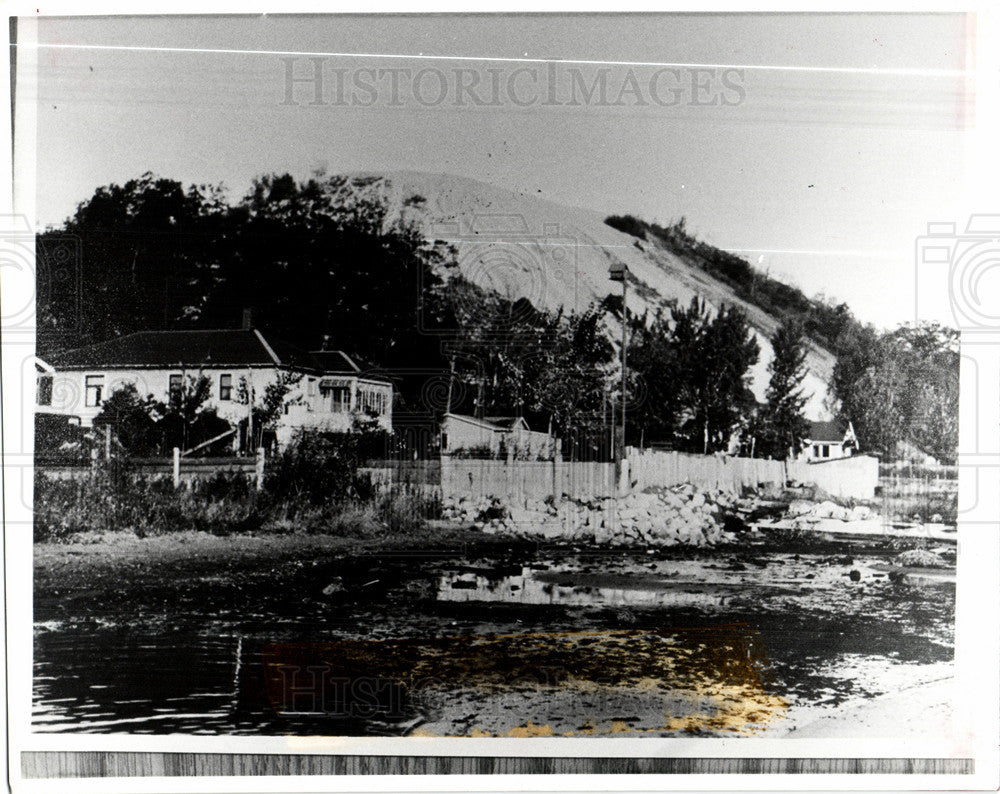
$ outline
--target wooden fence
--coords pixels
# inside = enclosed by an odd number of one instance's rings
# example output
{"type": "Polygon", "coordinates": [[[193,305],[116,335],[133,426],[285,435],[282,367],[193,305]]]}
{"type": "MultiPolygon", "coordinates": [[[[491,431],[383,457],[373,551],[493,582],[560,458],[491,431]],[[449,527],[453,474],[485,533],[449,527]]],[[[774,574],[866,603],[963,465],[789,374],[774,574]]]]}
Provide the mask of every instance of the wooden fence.
{"type": "Polygon", "coordinates": [[[838,497],[866,500],[874,499],[875,490],[879,483],[879,460],[873,456],[858,455],[846,458],[813,463],[791,462],[787,463],[787,475],[789,480],[814,485],[831,495],[838,497]]]}
{"type": "Polygon", "coordinates": [[[698,455],[678,452],[644,451],[630,449],[628,453],[628,480],[633,488],[641,490],[647,487],[668,486],[690,483],[705,489],[739,493],[744,487],[753,488],[766,483],[784,483],[786,479],[785,463],[779,461],[708,455],[698,455]]]}
{"type": "Polygon", "coordinates": [[[430,499],[439,499],[442,495],[442,463],[438,460],[395,461],[372,461],[372,465],[359,469],[360,474],[369,476],[377,492],[399,496],[417,496],[430,499]]]}
{"type": "MultiPolygon", "coordinates": [[[[690,483],[700,488],[736,493],[770,483],[782,485],[789,481],[811,484],[838,498],[873,499],[879,476],[878,460],[864,455],[814,464],[630,449],[628,453],[626,479],[619,483],[614,463],[543,461],[515,461],[443,458],[439,460],[409,461],[379,461],[359,471],[369,476],[379,493],[417,496],[430,499],[501,497],[511,505],[565,495],[578,500],[591,501],[615,497],[630,491],[690,483]]],[[[253,479],[259,488],[263,480],[265,459],[262,454],[254,458],[170,458],[133,459],[130,463],[138,475],[173,477],[175,484],[205,478],[220,472],[239,472],[253,479]]],[[[90,466],[37,461],[36,470],[50,477],[85,477],[90,466]]]]}
{"type": "Polygon", "coordinates": [[[441,459],[441,488],[444,496],[457,499],[462,498],[500,497],[512,504],[523,504],[531,500],[543,500],[548,497],[567,495],[577,499],[590,500],[614,497],[616,492],[614,463],[538,461],[512,461],[465,459],[441,459]]]}
{"type": "MultiPolygon", "coordinates": [[[[260,451],[256,457],[184,457],[177,454],[170,458],[156,457],[130,458],[127,463],[129,470],[138,476],[172,478],[175,486],[211,477],[219,473],[238,473],[249,477],[260,489],[264,473],[264,456],[260,451]]],[[[99,462],[95,460],[38,457],[34,463],[37,472],[53,479],[69,479],[85,477],[94,471],[99,462]]]]}
{"type": "Polygon", "coordinates": [[[614,463],[500,461],[494,460],[442,460],[440,486],[443,497],[459,498],[502,497],[511,504],[565,495],[579,500],[593,501],[651,487],[669,487],[689,483],[706,490],[717,490],[738,494],[745,488],[756,488],[766,484],[784,485],[788,481],[814,485],[834,497],[873,500],[878,482],[878,460],[872,457],[858,456],[816,464],[681,453],[629,449],[627,463],[627,481],[618,484],[614,463]]]}

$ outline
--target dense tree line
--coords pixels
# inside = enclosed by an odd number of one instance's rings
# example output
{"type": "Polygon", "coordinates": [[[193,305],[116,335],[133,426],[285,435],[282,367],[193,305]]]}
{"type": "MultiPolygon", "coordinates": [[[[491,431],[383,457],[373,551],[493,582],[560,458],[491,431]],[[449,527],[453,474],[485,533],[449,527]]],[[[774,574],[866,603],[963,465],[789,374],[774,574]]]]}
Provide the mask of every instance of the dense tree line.
{"type": "Polygon", "coordinates": [[[695,298],[686,309],[673,304],[668,311],[637,318],[631,324],[630,364],[644,386],[643,398],[632,412],[635,427],[629,435],[632,441],[639,432],[651,441],[665,442],[676,448],[703,453],[728,450],[756,404],[750,388],[750,367],[758,360],[760,349],[742,312],[736,307],[724,306],[712,315],[703,300],[695,298]]]}
{"type": "Polygon", "coordinates": [[[930,323],[901,326],[895,330],[880,332],[868,325],[852,329],[837,340],[838,357],[831,384],[831,396],[836,400],[840,415],[853,421],[862,448],[877,452],[889,460],[896,458],[904,441],[949,464],[956,460],[958,437],[959,369],[959,335],[956,330],[930,323]]]}

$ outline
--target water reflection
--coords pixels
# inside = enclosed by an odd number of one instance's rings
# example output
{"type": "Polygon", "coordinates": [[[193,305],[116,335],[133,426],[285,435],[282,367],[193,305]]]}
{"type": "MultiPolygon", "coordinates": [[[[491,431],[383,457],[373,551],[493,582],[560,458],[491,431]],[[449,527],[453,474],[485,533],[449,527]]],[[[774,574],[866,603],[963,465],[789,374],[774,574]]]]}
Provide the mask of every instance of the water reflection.
{"type": "Polygon", "coordinates": [[[562,577],[524,567],[520,575],[510,575],[494,578],[489,575],[454,571],[442,573],[437,594],[437,600],[467,602],[499,602],[529,605],[553,605],[579,607],[634,607],[645,608],[721,606],[733,586],[716,584],[706,585],[693,582],[650,581],[634,583],[630,586],[607,586],[598,583],[600,577],[582,575],[577,578],[586,583],[579,584],[561,581],[562,577]]]}
{"type": "Polygon", "coordinates": [[[717,626],[741,621],[759,631],[784,695],[803,703],[879,690],[879,672],[891,664],[927,665],[952,658],[954,586],[922,594],[887,580],[880,557],[829,558],[818,555],[770,555],[766,561],[717,555],[686,559],[622,556],[503,559],[377,560],[336,569],[344,585],[334,596],[323,596],[331,575],[310,570],[278,584],[265,578],[230,594],[224,581],[173,604],[137,591],[134,602],[114,606],[86,602],[86,614],[67,614],[59,605],[38,616],[34,640],[33,722],[36,732],[395,735],[408,731],[409,712],[396,719],[312,719],[276,713],[260,686],[261,649],[268,643],[380,640],[620,629],[624,613],[630,626],[717,626]],[[835,660],[851,653],[872,663],[844,680],[823,671],[835,660]],[[375,579],[387,584],[377,592],[363,586],[375,579]]]}

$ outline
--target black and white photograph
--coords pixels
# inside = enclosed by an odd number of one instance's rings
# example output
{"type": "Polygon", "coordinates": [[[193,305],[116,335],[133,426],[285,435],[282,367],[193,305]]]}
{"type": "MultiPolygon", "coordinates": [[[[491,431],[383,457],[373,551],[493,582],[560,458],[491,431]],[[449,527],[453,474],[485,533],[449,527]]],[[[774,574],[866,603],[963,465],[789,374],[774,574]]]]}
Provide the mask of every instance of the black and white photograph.
{"type": "Polygon", "coordinates": [[[465,774],[498,786],[497,774],[614,773],[653,787],[762,786],[762,775],[795,773],[799,786],[993,788],[997,785],[997,531],[1000,520],[1000,212],[995,193],[975,193],[994,163],[985,12],[837,13],[353,13],[52,15],[32,7],[10,16],[13,201],[3,219],[3,384],[8,760],[15,792],[50,782],[181,787],[206,774],[219,791],[241,776],[299,775],[296,785],[341,787],[360,774],[465,774]]]}

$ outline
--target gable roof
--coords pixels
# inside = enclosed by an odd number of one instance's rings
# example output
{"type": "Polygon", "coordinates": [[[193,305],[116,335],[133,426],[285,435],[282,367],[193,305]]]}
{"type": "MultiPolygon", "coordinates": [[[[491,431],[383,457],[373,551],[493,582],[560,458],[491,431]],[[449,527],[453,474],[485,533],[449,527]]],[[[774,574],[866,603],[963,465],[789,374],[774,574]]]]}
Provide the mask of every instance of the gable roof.
{"type": "Polygon", "coordinates": [[[311,357],[315,360],[320,368],[325,372],[344,372],[357,373],[362,370],[353,359],[344,352],[337,350],[319,350],[310,352],[311,357]]]}
{"type": "Polygon", "coordinates": [[[529,429],[527,423],[522,417],[508,416],[486,416],[485,420],[501,429],[512,430],[517,426],[521,426],[525,429],[529,429]]]}
{"type": "Polygon", "coordinates": [[[472,424],[497,432],[508,432],[519,426],[528,429],[526,421],[521,417],[503,417],[493,416],[482,419],[472,416],[450,413],[446,413],[443,418],[445,420],[451,419],[461,421],[472,424]]]}
{"type": "Polygon", "coordinates": [[[209,368],[282,367],[313,372],[356,373],[358,368],[349,357],[339,351],[323,351],[322,358],[275,337],[267,337],[258,329],[227,329],[221,330],[146,331],[135,333],[50,356],[48,361],[55,369],[186,368],[209,368]]]}
{"type": "Polygon", "coordinates": [[[830,421],[818,421],[810,422],[810,427],[806,437],[809,442],[843,442],[848,432],[848,424],[836,420],[830,421]]]}

